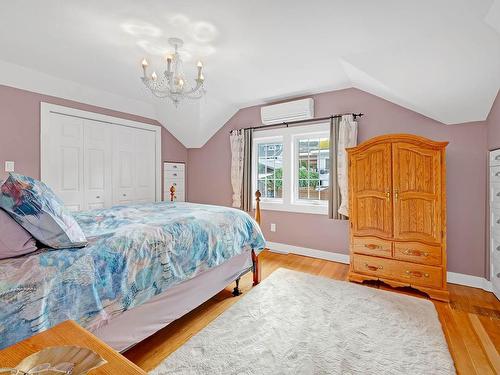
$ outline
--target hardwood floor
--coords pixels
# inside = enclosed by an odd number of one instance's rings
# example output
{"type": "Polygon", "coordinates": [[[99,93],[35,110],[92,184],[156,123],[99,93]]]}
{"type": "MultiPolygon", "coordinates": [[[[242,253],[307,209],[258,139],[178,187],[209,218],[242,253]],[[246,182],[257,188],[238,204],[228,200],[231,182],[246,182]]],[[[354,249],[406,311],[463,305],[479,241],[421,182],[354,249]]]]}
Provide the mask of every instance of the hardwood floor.
{"type": "MultiPolygon", "coordinates": [[[[458,374],[500,374],[500,303],[493,294],[478,289],[449,284],[451,303],[446,303],[434,301],[458,374]]],[[[251,273],[242,278],[241,287],[244,295],[233,298],[231,291],[234,285],[229,286],[204,304],[137,345],[125,353],[125,356],[142,368],[147,371],[151,370],[185,342],[228,308],[240,298],[244,298],[245,294],[251,287],[251,273]]],[[[262,275],[263,279],[275,270],[281,267],[340,280],[347,280],[348,265],[290,254],[288,255],[278,254],[265,251],[259,257],[262,263],[262,275]]],[[[390,290],[423,298],[427,298],[424,294],[407,288],[393,289],[377,282],[371,282],[365,286],[390,290]]]]}

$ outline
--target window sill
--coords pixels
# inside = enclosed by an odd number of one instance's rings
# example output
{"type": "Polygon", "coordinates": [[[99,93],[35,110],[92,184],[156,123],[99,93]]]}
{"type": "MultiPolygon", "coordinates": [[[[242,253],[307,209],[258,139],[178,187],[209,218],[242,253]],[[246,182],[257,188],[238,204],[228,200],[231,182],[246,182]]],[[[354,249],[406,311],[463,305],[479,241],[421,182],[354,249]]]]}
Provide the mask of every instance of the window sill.
{"type": "Polygon", "coordinates": [[[323,205],[299,204],[288,204],[268,202],[263,201],[260,205],[262,210],[278,211],[287,212],[302,213],[324,215],[328,215],[328,207],[323,205]]]}

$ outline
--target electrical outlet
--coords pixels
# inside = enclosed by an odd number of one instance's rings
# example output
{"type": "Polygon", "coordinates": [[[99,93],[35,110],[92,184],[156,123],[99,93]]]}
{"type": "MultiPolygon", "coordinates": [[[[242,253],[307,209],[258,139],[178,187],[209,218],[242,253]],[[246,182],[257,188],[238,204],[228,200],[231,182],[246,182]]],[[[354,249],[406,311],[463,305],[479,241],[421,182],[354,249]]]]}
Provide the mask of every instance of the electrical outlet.
{"type": "Polygon", "coordinates": [[[271,233],[272,232],[276,232],[276,225],[275,223],[271,223],[270,226],[271,233]]]}
{"type": "Polygon", "coordinates": [[[5,161],[5,172],[14,172],[15,170],[15,162],[13,161],[5,161]]]}

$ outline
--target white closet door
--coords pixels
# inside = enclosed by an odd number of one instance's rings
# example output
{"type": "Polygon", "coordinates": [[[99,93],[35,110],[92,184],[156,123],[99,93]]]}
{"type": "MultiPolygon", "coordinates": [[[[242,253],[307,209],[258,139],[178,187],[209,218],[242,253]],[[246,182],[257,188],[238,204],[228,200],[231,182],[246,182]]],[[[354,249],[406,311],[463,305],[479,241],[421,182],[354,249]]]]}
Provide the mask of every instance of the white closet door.
{"type": "Polygon", "coordinates": [[[113,203],[121,205],[126,204],[154,202],[156,191],[156,140],[155,133],[147,130],[120,126],[114,126],[113,131],[113,203]]]}
{"type": "Polygon", "coordinates": [[[155,201],[156,186],[156,180],[155,173],[156,169],[155,162],[156,155],[155,150],[155,134],[150,131],[137,129],[134,139],[135,139],[135,170],[136,182],[135,199],[136,203],[149,203],[155,201]]]}
{"type": "Polygon", "coordinates": [[[113,204],[117,205],[130,204],[135,203],[135,186],[136,182],[135,151],[135,145],[136,129],[122,126],[113,126],[113,204]]]}
{"type": "Polygon", "coordinates": [[[90,210],[95,209],[111,207],[112,201],[112,127],[101,122],[86,120],[84,124],[84,165],[85,201],[86,209],[90,210]]]}
{"type": "Polygon", "coordinates": [[[54,191],[56,195],[62,199],[66,207],[72,211],[84,210],[83,160],[83,132],[84,120],[79,118],[51,113],[50,119],[43,128],[41,147],[41,156],[42,162],[41,179],[54,191]]]}

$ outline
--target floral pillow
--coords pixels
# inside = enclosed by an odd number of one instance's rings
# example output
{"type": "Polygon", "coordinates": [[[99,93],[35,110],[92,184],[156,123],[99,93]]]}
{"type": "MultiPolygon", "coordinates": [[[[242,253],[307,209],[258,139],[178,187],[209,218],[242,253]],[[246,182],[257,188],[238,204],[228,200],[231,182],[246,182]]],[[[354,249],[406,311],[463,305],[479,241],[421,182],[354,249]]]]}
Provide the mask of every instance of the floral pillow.
{"type": "Polygon", "coordinates": [[[55,195],[51,189],[42,182],[29,177],[17,174],[11,173],[6,181],[1,185],[0,192],[0,207],[2,208],[36,239],[47,246],[58,249],[62,248],[81,247],[86,245],[87,241],[79,225],[71,215],[64,207],[62,201],[55,195]]]}

